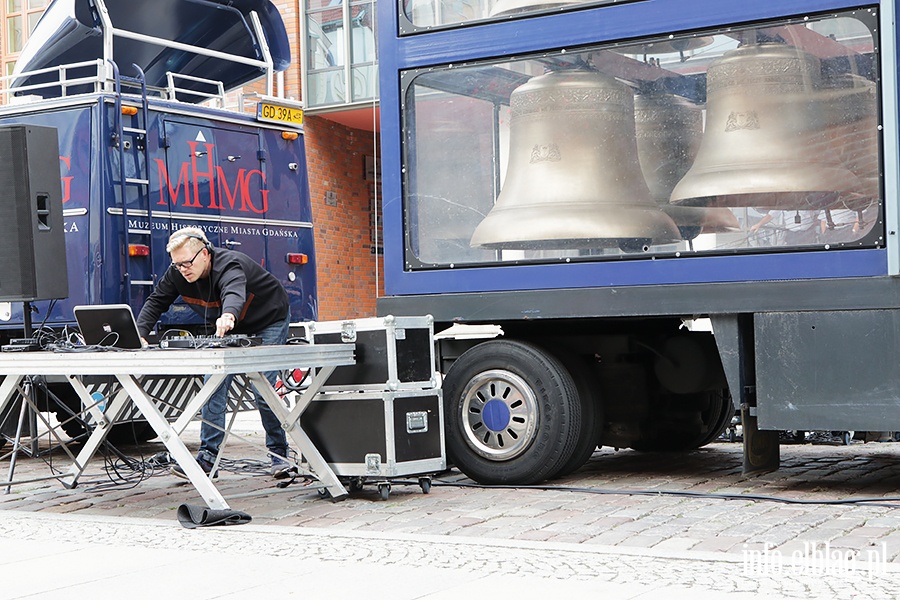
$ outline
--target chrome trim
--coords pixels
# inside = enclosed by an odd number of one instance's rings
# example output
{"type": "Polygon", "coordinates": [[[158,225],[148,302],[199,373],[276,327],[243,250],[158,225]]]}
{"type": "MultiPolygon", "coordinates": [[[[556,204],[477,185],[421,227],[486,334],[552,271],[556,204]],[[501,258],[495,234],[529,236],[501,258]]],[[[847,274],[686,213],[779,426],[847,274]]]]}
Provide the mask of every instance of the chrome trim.
{"type": "MultiPolygon", "coordinates": [[[[198,214],[194,213],[181,213],[153,212],[153,218],[187,220],[257,225],[262,226],[278,226],[304,228],[311,229],[313,224],[308,222],[227,216],[198,214]]],[[[148,210],[129,210],[127,215],[137,217],[148,217],[148,210]]],[[[107,214],[120,216],[124,213],[121,208],[107,207],[107,214]]]]}

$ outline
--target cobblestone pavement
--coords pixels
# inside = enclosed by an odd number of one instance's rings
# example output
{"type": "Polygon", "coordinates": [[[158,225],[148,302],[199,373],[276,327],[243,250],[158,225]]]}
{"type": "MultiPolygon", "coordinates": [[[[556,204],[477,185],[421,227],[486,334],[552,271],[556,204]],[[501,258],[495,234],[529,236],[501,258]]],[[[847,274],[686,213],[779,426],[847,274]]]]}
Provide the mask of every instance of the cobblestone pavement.
{"type": "MultiPolygon", "coordinates": [[[[589,586],[620,586],[612,597],[635,598],[660,590],[683,589],[696,593],[728,593],[730,597],[885,599],[898,597],[893,581],[900,570],[900,461],[900,443],[854,443],[849,446],[814,444],[782,445],[782,469],[752,478],[741,475],[741,444],[717,443],[687,454],[665,454],[602,449],[577,473],[539,488],[502,489],[478,487],[454,470],[437,476],[431,494],[423,494],[417,485],[394,485],[386,502],[372,485],[336,504],[320,498],[316,490],[298,483],[277,489],[270,478],[248,469],[246,460],[229,463],[216,484],[233,508],[252,514],[253,522],[248,526],[188,531],[175,524],[177,506],[203,503],[192,486],[164,473],[137,482],[113,484],[102,459],[95,459],[77,489],[67,489],[55,480],[35,480],[50,474],[50,465],[64,469],[66,456],[58,451],[41,458],[18,457],[14,481],[24,481],[0,496],[0,534],[4,539],[84,541],[102,544],[125,540],[140,547],[200,550],[198,540],[219,551],[248,556],[290,557],[299,560],[399,566],[469,574],[465,582],[484,592],[485,578],[528,576],[549,582],[569,581],[589,586]]],[[[262,458],[261,434],[244,432],[246,437],[230,444],[227,452],[231,458],[262,458]]],[[[152,443],[121,450],[145,459],[165,448],[152,443]]],[[[431,597],[434,589],[403,597],[431,597]]],[[[187,436],[188,447],[196,449],[198,439],[187,436]]],[[[127,473],[120,460],[118,473],[127,473]]]]}
{"type": "Polygon", "coordinates": [[[0,552],[0,579],[14,581],[9,572],[21,568],[21,555],[28,554],[29,544],[54,545],[53,568],[45,578],[7,585],[4,598],[53,597],[64,590],[69,598],[87,597],[97,580],[115,585],[116,595],[128,588],[130,598],[153,597],[179,579],[178,568],[203,569],[192,577],[211,582],[204,590],[192,590],[191,598],[257,597],[259,582],[253,570],[269,568],[274,575],[266,575],[266,589],[272,589],[279,582],[299,584],[305,598],[314,591],[329,593],[332,598],[368,597],[397,599],[412,598],[467,597],[469,589],[486,595],[500,581],[509,581],[496,592],[514,593],[515,582],[529,584],[516,594],[524,598],[543,597],[548,589],[583,598],[585,593],[602,592],[613,598],[656,598],[661,591],[674,598],[774,598],[885,599],[894,597],[897,565],[839,567],[820,561],[803,561],[757,569],[736,555],[708,553],[658,552],[605,546],[377,533],[343,532],[328,529],[249,526],[189,531],[159,520],[67,515],[45,515],[4,511],[0,513],[0,537],[17,542],[0,552]],[[99,549],[101,558],[80,575],[59,556],[73,553],[89,557],[99,549]],[[363,578],[352,577],[351,573],[362,568],[366,574],[363,578]],[[152,573],[164,578],[165,583],[153,582],[152,573]],[[124,577],[142,587],[125,586],[124,577]],[[20,561],[8,561],[13,552],[20,561]],[[134,556],[145,558],[136,565],[134,556]]]}

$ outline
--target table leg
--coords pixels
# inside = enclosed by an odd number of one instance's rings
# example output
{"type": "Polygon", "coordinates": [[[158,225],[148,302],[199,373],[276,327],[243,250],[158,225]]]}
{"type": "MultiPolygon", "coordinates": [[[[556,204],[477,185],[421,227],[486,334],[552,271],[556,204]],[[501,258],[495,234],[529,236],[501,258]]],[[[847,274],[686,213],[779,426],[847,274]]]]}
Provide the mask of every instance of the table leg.
{"type": "Polygon", "coordinates": [[[90,402],[83,407],[93,416],[96,423],[101,424],[106,423],[108,419],[100,407],[98,402],[96,402],[79,377],[71,375],[68,379],[70,384],[75,390],[81,399],[90,399],[90,402]]]}
{"type": "Polygon", "coordinates": [[[157,434],[209,507],[213,509],[229,509],[228,504],[179,437],[176,431],[168,422],[140,385],[134,376],[118,374],[116,376],[138,409],[157,434]]]}
{"type": "Polygon", "coordinates": [[[177,435],[181,434],[205,404],[216,389],[220,386],[227,376],[223,374],[210,375],[210,376],[195,396],[188,403],[181,414],[172,426],[177,435]]]}
{"type": "MultiPolygon", "coordinates": [[[[281,422],[282,426],[297,446],[302,455],[307,461],[334,500],[340,500],[347,496],[348,492],[343,486],[334,472],[308,436],[299,425],[299,420],[302,412],[297,412],[296,408],[289,414],[274,389],[261,372],[247,374],[260,394],[281,422]]],[[[328,367],[328,375],[334,367],[328,367]]]]}
{"type": "MultiPolygon", "coordinates": [[[[87,467],[88,463],[104,440],[114,424],[128,403],[128,393],[123,389],[118,392],[108,404],[103,420],[98,423],[70,468],[71,482],[62,482],[66,488],[71,489],[77,486],[78,479],[87,467]]],[[[92,401],[85,388],[73,387],[85,406],[89,406],[92,401]]]]}
{"type": "Polygon", "coordinates": [[[19,376],[7,375],[0,386],[0,413],[4,410],[13,397],[25,375],[17,375],[19,376]]]}
{"type": "Polygon", "coordinates": [[[301,393],[296,403],[289,416],[289,422],[298,422],[301,415],[319,392],[336,367],[330,366],[328,367],[323,367],[317,371],[310,382],[309,386],[301,393]]]}

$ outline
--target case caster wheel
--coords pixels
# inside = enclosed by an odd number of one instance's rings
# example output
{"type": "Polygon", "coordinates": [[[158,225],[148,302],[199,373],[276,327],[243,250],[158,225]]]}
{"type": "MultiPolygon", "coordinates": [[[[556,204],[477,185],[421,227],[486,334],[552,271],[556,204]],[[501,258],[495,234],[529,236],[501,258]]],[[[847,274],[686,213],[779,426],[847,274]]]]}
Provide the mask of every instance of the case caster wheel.
{"type": "Polygon", "coordinates": [[[349,492],[360,492],[363,488],[363,480],[358,478],[354,478],[349,481],[349,492]]]}
{"type": "Polygon", "coordinates": [[[429,494],[431,490],[432,483],[431,478],[427,477],[419,478],[419,484],[424,494],[429,494]]]}
{"type": "Polygon", "coordinates": [[[841,441],[843,445],[850,445],[855,432],[850,431],[845,431],[841,433],[841,441]]]}
{"type": "Polygon", "coordinates": [[[386,484],[379,484],[378,489],[381,500],[387,500],[390,494],[391,489],[390,485],[385,483],[386,484]]]}

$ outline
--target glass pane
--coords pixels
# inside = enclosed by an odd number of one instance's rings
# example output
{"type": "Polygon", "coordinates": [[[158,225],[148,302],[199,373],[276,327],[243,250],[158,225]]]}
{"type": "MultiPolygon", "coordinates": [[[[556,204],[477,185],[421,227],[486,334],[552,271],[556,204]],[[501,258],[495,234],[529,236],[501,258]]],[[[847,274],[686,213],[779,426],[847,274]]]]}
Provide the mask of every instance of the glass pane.
{"type": "Polygon", "coordinates": [[[575,261],[783,250],[798,247],[868,247],[884,245],[880,175],[877,63],[873,32],[878,20],[873,10],[858,10],[814,20],[776,23],[619,45],[463,67],[448,66],[409,74],[404,119],[405,202],[409,263],[413,268],[490,262],[575,261]]]}
{"type": "Polygon", "coordinates": [[[28,0],[28,9],[34,9],[43,8],[47,5],[47,0],[28,0]]]}
{"type": "Polygon", "coordinates": [[[353,64],[366,63],[373,63],[377,61],[376,52],[376,41],[374,11],[374,3],[359,4],[351,7],[351,55],[353,64]]]}
{"type": "Polygon", "coordinates": [[[29,35],[31,31],[32,32],[43,14],[39,12],[28,13],[28,27],[29,35]]]}
{"type": "Polygon", "coordinates": [[[6,65],[5,74],[8,76],[13,74],[15,67],[16,63],[17,62],[14,61],[6,63],[6,65]]]}
{"type": "Polygon", "coordinates": [[[7,0],[7,12],[9,13],[18,12],[22,10],[22,4],[21,0],[7,0]]]}
{"type": "Polygon", "coordinates": [[[340,7],[307,15],[308,39],[308,66],[310,70],[323,69],[343,65],[345,60],[346,52],[344,47],[342,13],[340,7]]]}
{"type": "Polygon", "coordinates": [[[304,99],[308,107],[314,107],[330,105],[345,102],[344,83],[344,70],[339,68],[325,71],[311,72],[308,75],[308,81],[307,83],[309,98],[304,99]]]}
{"type": "Polygon", "coordinates": [[[376,65],[367,65],[369,66],[355,67],[352,70],[352,101],[373,100],[378,97],[378,73],[376,65]]]}
{"type": "Polygon", "coordinates": [[[403,13],[412,24],[418,27],[431,27],[441,25],[450,25],[479,20],[506,18],[515,16],[558,11],[563,8],[575,5],[599,5],[613,3],[621,0],[537,0],[533,1],[513,0],[402,0],[403,13]]]}
{"type": "Polygon", "coordinates": [[[23,45],[22,22],[22,17],[20,16],[7,17],[7,51],[13,53],[21,51],[23,45]]]}

